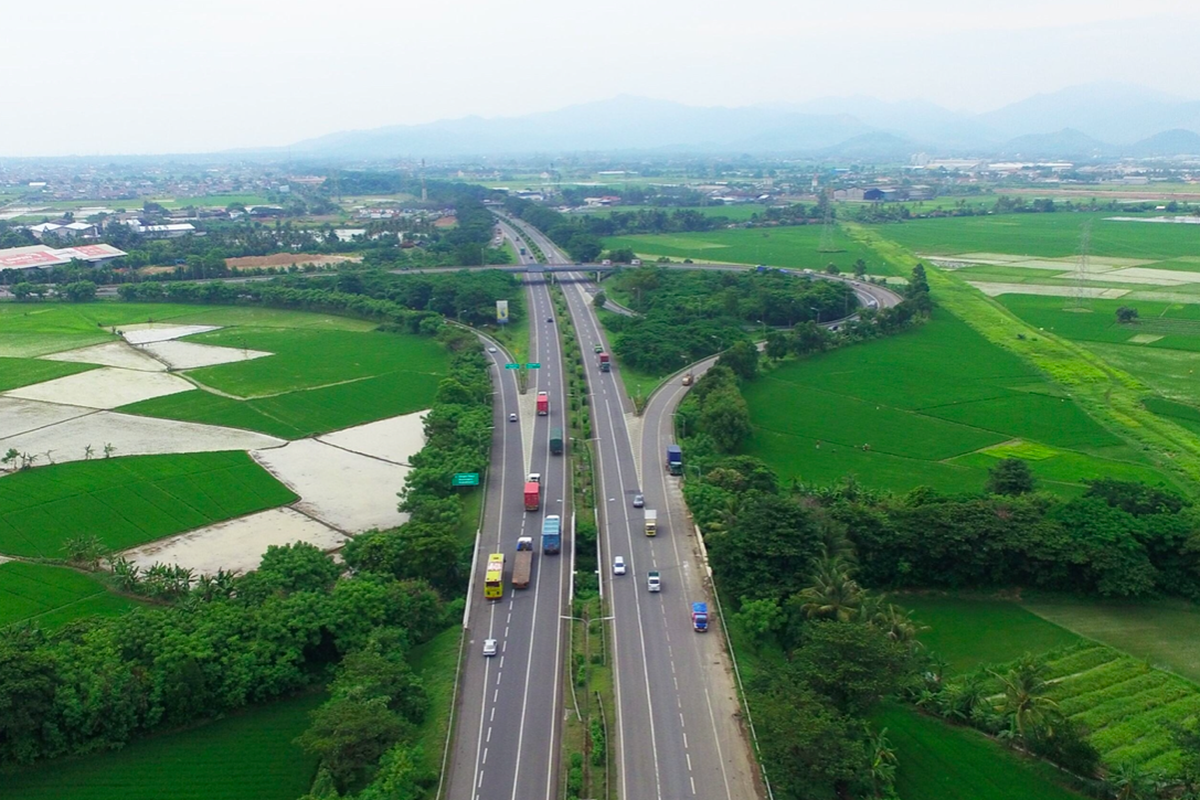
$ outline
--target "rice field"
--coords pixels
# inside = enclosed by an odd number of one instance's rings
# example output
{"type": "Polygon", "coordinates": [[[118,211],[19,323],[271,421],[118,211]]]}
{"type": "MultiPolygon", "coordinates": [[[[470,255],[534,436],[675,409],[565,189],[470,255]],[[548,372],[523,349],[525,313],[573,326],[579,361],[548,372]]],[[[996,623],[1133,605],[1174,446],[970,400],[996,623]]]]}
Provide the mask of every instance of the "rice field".
{"type": "Polygon", "coordinates": [[[259,350],[273,353],[270,357],[190,370],[187,375],[200,383],[240,398],[250,398],[308,389],[391,373],[408,372],[410,381],[434,384],[447,367],[448,357],[443,347],[431,338],[408,335],[303,329],[272,330],[245,326],[232,326],[190,337],[184,341],[241,349],[259,350]]]}
{"type": "Polygon", "coordinates": [[[1056,212],[913,220],[876,227],[882,235],[916,253],[953,254],[982,252],[1060,258],[1073,256],[1079,252],[1083,224],[1092,222],[1089,252],[1096,256],[1162,261],[1197,255],[1200,250],[1200,229],[1190,225],[1151,225],[1109,220],[1114,212],[1056,212]]]}
{"type": "Polygon", "coordinates": [[[1045,676],[1050,684],[1045,694],[1058,703],[1061,712],[1087,730],[1087,740],[1100,752],[1103,763],[1112,770],[1126,763],[1167,776],[1177,776],[1181,765],[1181,753],[1172,738],[1172,726],[1200,716],[1200,687],[1173,674],[1156,669],[1145,662],[1098,643],[1086,642],[1047,655],[1045,676]]]}
{"type": "Polygon", "coordinates": [[[744,451],[765,459],[784,479],[794,476],[808,483],[828,483],[851,473],[868,486],[903,491],[925,484],[946,491],[979,491],[984,485],[988,468],[1015,446],[1038,447],[1039,456],[1030,466],[1048,488],[1066,494],[1079,493],[1083,478],[1109,476],[1158,482],[1162,477],[1141,454],[1098,425],[1054,385],[1013,354],[995,346],[953,316],[938,311],[927,325],[896,336],[787,363],[743,387],[755,429],[744,451]]]}
{"type": "Polygon", "coordinates": [[[1079,636],[1008,599],[940,592],[919,593],[907,592],[889,595],[892,601],[913,612],[914,619],[928,628],[918,636],[929,652],[945,660],[950,675],[968,672],[986,665],[1013,661],[1026,653],[1039,654],[1080,642],[1079,636]]]}
{"type": "Polygon", "coordinates": [[[79,618],[92,615],[117,615],[135,606],[136,602],[126,597],[109,592],[102,583],[93,577],[67,568],[13,561],[0,563],[0,628],[17,622],[31,621],[43,629],[55,628],[79,618]]]}
{"type": "Polygon", "coordinates": [[[1044,762],[1023,758],[974,730],[950,725],[906,707],[891,706],[873,716],[875,728],[886,728],[889,741],[896,750],[899,764],[896,775],[896,789],[901,800],[1078,800],[1084,796],[1062,787],[1056,770],[1044,762]]]}
{"type": "Polygon", "coordinates": [[[690,259],[699,262],[742,263],[750,265],[763,264],[779,267],[822,270],[831,262],[844,272],[852,272],[855,261],[860,258],[865,260],[869,274],[896,274],[890,265],[871,251],[853,240],[839,228],[835,228],[833,239],[834,252],[820,252],[822,225],[806,225],[774,228],[730,229],[691,233],[652,234],[605,238],[604,245],[607,249],[630,248],[645,260],[665,256],[675,260],[690,259]]]}
{"type": "Polygon", "coordinates": [[[295,439],[429,408],[437,389],[438,375],[398,371],[317,388],[242,401],[202,391],[185,392],[131,404],[117,409],[123,413],[242,428],[288,439],[295,439]]]}
{"type": "Polygon", "coordinates": [[[118,550],[219,521],[293,502],[297,497],[242,452],[207,453],[105,458],[41,467],[0,478],[0,553],[39,558],[62,558],[65,540],[85,534],[97,536],[107,547],[118,550]]]}
{"type": "Polygon", "coordinates": [[[310,713],[326,698],[320,694],[311,694],[252,708],[199,726],[139,739],[116,751],[59,760],[3,774],[5,800],[244,800],[294,800],[308,791],[318,762],[293,742],[308,726],[310,713]]]}
{"type": "Polygon", "coordinates": [[[94,369],[96,365],[77,363],[49,361],[29,358],[12,358],[0,357],[0,392],[94,369]]]}

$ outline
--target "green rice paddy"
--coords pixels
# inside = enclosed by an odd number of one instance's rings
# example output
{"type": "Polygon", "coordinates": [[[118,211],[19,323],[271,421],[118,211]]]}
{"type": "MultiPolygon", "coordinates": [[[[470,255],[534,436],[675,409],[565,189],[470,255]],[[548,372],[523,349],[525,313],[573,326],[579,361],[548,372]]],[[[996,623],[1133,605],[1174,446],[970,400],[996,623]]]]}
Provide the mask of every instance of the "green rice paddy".
{"type": "Polygon", "coordinates": [[[41,467],[7,476],[0,481],[0,553],[40,558],[62,558],[64,540],[85,534],[97,536],[107,547],[119,550],[219,521],[293,502],[297,497],[242,451],[172,455],[160,455],[91,460],[41,467]]]}
{"type": "Polygon", "coordinates": [[[97,365],[24,358],[10,358],[0,357],[0,392],[97,368],[97,365]]]}
{"type": "Polygon", "coordinates": [[[120,614],[137,604],[131,599],[109,592],[104,585],[93,577],[67,568],[13,561],[0,563],[0,628],[17,622],[32,620],[41,628],[54,628],[78,618],[96,614],[105,616],[120,614]]]}
{"type": "Polygon", "coordinates": [[[874,715],[873,722],[877,728],[886,728],[888,737],[897,754],[899,763],[896,776],[896,787],[901,800],[1079,800],[1082,796],[1059,785],[1057,771],[1044,762],[1023,758],[972,729],[954,726],[904,707],[891,706],[874,715]]]}
{"type": "Polygon", "coordinates": [[[697,262],[767,264],[771,266],[822,271],[831,262],[844,272],[852,272],[855,260],[863,258],[870,274],[896,274],[887,262],[849,237],[841,228],[834,228],[833,252],[820,252],[822,225],[807,225],[774,228],[730,229],[693,233],[653,234],[605,238],[604,247],[611,249],[628,247],[646,260],[664,256],[675,260],[690,259],[697,262]]]}
{"type": "Polygon", "coordinates": [[[250,800],[294,800],[308,791],[318,762],[293,742],[308,726],[310,713],[326,698],[320,694],[312,694],[257,707],[188,729],[155,735],[132,742],[118,751],[58,760],[0,775],[7,800],[250,800]]]}
{"type": "Polygon", "coordinates": [[[880,234],[916,253],[925,254],[999,253],[1048,257],[1070,257],[1080,252],[1082,227],[1088,220],[1092,223],[1089,253],[1096,256],[1144,259],[1153,261],[1168,260],[1200,253],[1200,226],[1113,221],[1106,217],[1129,215],[1122,212],[1057,212],[1050,213],[1011,214],[914,220],[876,227],[880,234]]]}
{"type": "Polygon", "coordinates": [[[1016,356],[993,345],[956,318],[938,311],[927,325],[896,336],[783,364],[743,388],[755,429],[745,451],[763,458],[784,477],[796,476],[805,482],[828,483],[851,473],[867,485],[902,491],[924,484],[948,491],[978,491],[984,484],[988,467],[1009,452],[995,448],[1016,442],[1038,443],[1040,457],[1030,462],[1034,472],[1049,488],[1069,494],[1077,492],[1084,478],[1109,476],[1157,481],[1162,477],[1140,454],[1093,421],[1071,399],[1016,356]]]}

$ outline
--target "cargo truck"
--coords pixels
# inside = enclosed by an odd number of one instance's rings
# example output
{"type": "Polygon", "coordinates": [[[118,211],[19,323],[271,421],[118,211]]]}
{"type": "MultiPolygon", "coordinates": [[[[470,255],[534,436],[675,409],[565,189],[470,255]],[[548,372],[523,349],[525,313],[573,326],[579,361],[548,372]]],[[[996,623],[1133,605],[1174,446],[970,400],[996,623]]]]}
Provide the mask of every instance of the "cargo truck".
{"type": "Polygon", "coordinates": [[[527,481],[524,486],[524,494],[525,510],[529,512],[535,512],[539,510],[540,506],[540,496],[541,488],[539,482],[527,481]]]}
{"type": "Polygon", "coordinates": [[[528,587],[530,578],[533,550],[533,537],[525,536],[519,538],[517,544],[517,553],[514,566],[512,581],[513,589],[524,589],[528,587]]]}
{"type": "Polygon", "coordinates": [[[647,509],[645,512],[645,535],[651,537],[655,536],[657,531],[657,510],[647,509]]]}
{"type": "Polygon", "coordinates": [[[611,368],[609,353],[605,352],[601,352],[598,356],[599,360],[599,368],[601,372],[610,372],[611,368]]]}
{"type": "Polygon", "coordinates": [[[706,632],[708,627],[708,622],[707,605],[703,602],[694,602],[692,605],[692,622],[694,630],[698,632],[706,632]]]}
{"type": "Polygon", "coordinates": [[[661,591],[661,584],[660,573],[656,570],[648,571],[647,583],[648,591],[657,593],[661,591]]]}
{"type": "Polygon", "coordinates": [[[559,554],[561,547],[561,518],[557,515],[548,515],[543,522],[542,535],[542,545],[544,554],[559,554]]]}
{"type": "Polygon", "coordinates": [[[549,447],[551,455],[561,455],[563,452],[563,429],[560,427],[555,427],[551,429],[549,443],[549,447]]]}
{"type": "Polygon", "coordinates": [[[538,391],[536,398],[536,411],[537,415],[548,415],[549,411],[549,399],[547,391],[538,391]]]}
{"type": "Polygon", "coordinates": [[[669,444],[666,449],[666,464],[668,471],[671,475],[681,475],[683,471],[682,451],[679,445],[675,444],[669,444]]]}

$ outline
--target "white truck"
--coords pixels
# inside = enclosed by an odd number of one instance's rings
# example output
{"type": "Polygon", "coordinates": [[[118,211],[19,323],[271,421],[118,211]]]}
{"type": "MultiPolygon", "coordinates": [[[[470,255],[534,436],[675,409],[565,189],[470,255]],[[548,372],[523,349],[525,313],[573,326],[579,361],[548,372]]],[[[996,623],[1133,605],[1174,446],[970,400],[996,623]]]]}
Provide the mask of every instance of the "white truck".
{"type": "Polygon", "coordinates": [[[649,592],[654,592],[656,593],[661,591],[661,584],[660,573],[656,570],[648,571],[647,582],[647,587],[649,592]]]}

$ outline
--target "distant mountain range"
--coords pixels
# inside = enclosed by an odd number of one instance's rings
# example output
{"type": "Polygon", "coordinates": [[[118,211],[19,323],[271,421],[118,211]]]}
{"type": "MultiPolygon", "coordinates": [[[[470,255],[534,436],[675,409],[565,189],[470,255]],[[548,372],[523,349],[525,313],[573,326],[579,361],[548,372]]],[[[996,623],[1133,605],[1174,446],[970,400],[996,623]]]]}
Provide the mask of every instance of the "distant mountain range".
{"type": "Polygon", "coordinates": [[[1157,157],[1200,154],[1200,103],[1125,84],[1095,83],[1037,95],[984,114],[953,111],[921,100],[886,102],[868,97],[828,97],[799,104],[741,107],[696,107],[628,95],[520,117],[486,119],[474,117],[362,131],[346,131],[299,142],[287,148],[293,155],[322,158],[365,159],[575,153],[730,153],[807,155],[838,159],[906,159],[914,153],[1023,158],[1157,157]]]}

